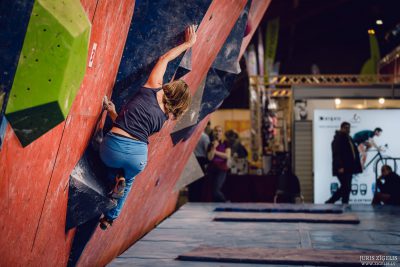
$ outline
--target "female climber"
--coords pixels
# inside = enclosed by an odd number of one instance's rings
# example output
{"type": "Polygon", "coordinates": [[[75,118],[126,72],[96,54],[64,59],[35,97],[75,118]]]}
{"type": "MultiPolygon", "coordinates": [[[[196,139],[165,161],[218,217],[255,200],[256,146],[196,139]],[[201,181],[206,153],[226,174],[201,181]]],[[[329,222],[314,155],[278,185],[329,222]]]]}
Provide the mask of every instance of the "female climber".
{"type": "Polygon", "coordinates": [[[122,109],[118,115],[114,105],[111,101],[105,100],[104,104],[113,122],[113,127],[107,134],[100,147],[100,156],[102,160],[109,169],[108,179],[115,180],[115,186],[111,196],[117,205],[105,214],[100,220],[100,228],[106,230],[119,215],[136,176],[145,168],[147,161],[147,153],[148,137],[154,133],[159,131],[168,119],[176,119],[182,115],[187,109],[191,100],[191,95],[188,85],[182,80],[177,80],[163,85],[163,77],[166,70],[167,64],[193,45],[196,41],[195,26],[189,26],[185,32],[185,42],[170,50],[161,56],[152,70],[147,81],[132,98],[122,109]],[[123,175],[120,175],[121,169],[123,170],[123,175]]]}

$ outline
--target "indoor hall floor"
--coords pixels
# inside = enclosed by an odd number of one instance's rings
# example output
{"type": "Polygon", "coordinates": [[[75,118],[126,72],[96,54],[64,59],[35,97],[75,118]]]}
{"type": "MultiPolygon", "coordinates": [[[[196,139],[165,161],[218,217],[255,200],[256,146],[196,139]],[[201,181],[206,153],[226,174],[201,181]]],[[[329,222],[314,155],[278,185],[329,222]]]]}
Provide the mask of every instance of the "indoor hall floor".
{"type": "MultiPolygon", "coordinates": [[[[270,222],[250,222],[214,221],[214,218],[225,213],[214,211],[218,207],[252,208],[253,212],[258,209],[268,209],[276,213],[276,207],[303,208],[311,210],[327,209],[338,215],[337,210],[343,206],[303,204],[305,205],[246,203],[187,203],[121,255],[112,261],[108,266],[175,266],[179,267],[216,266],[252,267],[265,266],[300,266],[296,264],[288,265],[283,264],[275,265],[271,264],[211,262],[191,261],[183,261],[175,259],[179,256],[201,246],[236,248],[299,249],[362,251],[370,252],[374,255],[384,255],[397,256],[399,260],[396,265],[400,266],[400,207],[359,205],[355,205],[343,207],[344,214],[354,214],[360,219],[360,224],[270,222]]],[[[248,212],[250,218],[252,213],[248,212]]]]}

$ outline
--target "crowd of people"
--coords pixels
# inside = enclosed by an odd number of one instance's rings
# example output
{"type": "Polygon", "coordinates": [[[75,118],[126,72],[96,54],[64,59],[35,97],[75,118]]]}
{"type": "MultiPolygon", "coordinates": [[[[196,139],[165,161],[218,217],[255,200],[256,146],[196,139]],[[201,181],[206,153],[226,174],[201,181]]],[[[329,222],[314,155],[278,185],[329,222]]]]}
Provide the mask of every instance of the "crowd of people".
{"type": "MultiPolygon", "coordinates": [[[[373,141],[374,137],[379,137],[383,131],[379,126],[373,130],[365,130],[357,132],[352,136],[350,135],[351,125],[347,122],[343,122],[340,127],[335,133],[331,146],[332,150],[332,174],[339,180],[340,186],[325,203],[333,204],[340,200],[344,204],[348,204],[351,192],[353,176],[363,172],[367,156],[366,154],[370,148],[375,148],[379,152],[381,148],[373,141]]],[[[231,166],[230,162],[235,158],[241,158],[247,160],[247,151],[240,141],[238,134],[231,130],[224,133],[221,126],[215,126],[212,130],[209,122],[207,126],[202,134],[198,144],[195,149],[194,153],[203,171],[210,179],[212,183],[212,199],[216,202],[225,202],[227,200],[221,189],[226,179],[229,170],[231,166]]],[[[381,204],[400,205],[400,176],[396,174],[390,166],[385,164],[381,169],[381,173],[376,182],[376,188],[372,204],[377,205],[381,204]]],[[[285,161],[284,167],[281,173],[277,178],[277,187],[274,202],[281,203],[296,203],[303,202],[299,179],[292,171],[290,160],[285,161]]],[[[192,193],[199,190],[198,186],[200,182],[198,181],[190,186],[192,193]]],[[[198,196],[193,198],[189,197],[190,201],[201,198],[198,196]]]]}

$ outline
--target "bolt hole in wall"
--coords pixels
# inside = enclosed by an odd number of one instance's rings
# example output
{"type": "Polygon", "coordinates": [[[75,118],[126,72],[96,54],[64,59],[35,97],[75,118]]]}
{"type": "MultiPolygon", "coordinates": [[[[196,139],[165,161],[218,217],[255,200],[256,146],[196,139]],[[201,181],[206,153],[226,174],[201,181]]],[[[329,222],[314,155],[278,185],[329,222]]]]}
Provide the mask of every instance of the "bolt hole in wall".
{"type": "MultiPolygon", "coordinates": [[[[398,138],[398,125],[393,122],[397,120],[400,113],[400,100],[379,98],[371,99],[316,99],[303,101],[302,106],[303,114],[302,119],[299,113],[299,109],[295,108],[295,121],[307,120],[313,122],[313,136],[312,142],[313,150],[312,155],[313,161],[313,167],[310,172],[314,171],[314,179],[311,174],[308,176],[314,184],[314,199],[315,203],[322,203],[327,200],[336,188],[335,183],[338,183],[337,178],[332,176],[331,171],[332,154],[330,145],[333,139],[335,131],[339,129],[341,122],[348,121],[351,125],[351,130],[350,134],[352,137],[358,132],[366,130],[374,130],[377,126],[383,129],[382,134],[378,137],[374,137],[374,142],[385,150],[383,157],[400,157],[400,141],[398,138]],[[304,117],[304,109],[307,111],[304,117]]],[[[376,171],[380,174],[380,163],[375,160],[373,164],[364,169],[362,173],[354,176],[352,182],[352,188],[363,188],[363,190],[353,190],[350,199],[350,203],[366,204],[370,204],[374,192],[376,171]]],[[[366,162],[372,160],[377,152],[372,148],[367,151],[366,158],[366,162]]]]}

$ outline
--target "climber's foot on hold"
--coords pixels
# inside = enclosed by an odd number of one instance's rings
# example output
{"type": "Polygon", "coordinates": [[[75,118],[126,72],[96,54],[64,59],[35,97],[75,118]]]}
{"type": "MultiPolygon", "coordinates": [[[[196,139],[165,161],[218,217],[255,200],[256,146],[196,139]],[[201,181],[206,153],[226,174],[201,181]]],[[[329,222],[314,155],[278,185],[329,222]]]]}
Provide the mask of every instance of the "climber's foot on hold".
{"type": "Polygon", "coordinates": [[[112,226],[113,220],[111,220],[105,217],[102,217],[99,222],[101,223],[99,225],[102,230],[106,230],[110,227],[112,226]]]}
{"type": "Polygon", "coordinates": [[[126,186],[125,178],[123,177],[117,176],[116,178],[116,182],[114,187],[110,195],[111,198],[113,199],[117,199],[121,198],[124,194],[124,190],[126,186]]]}

